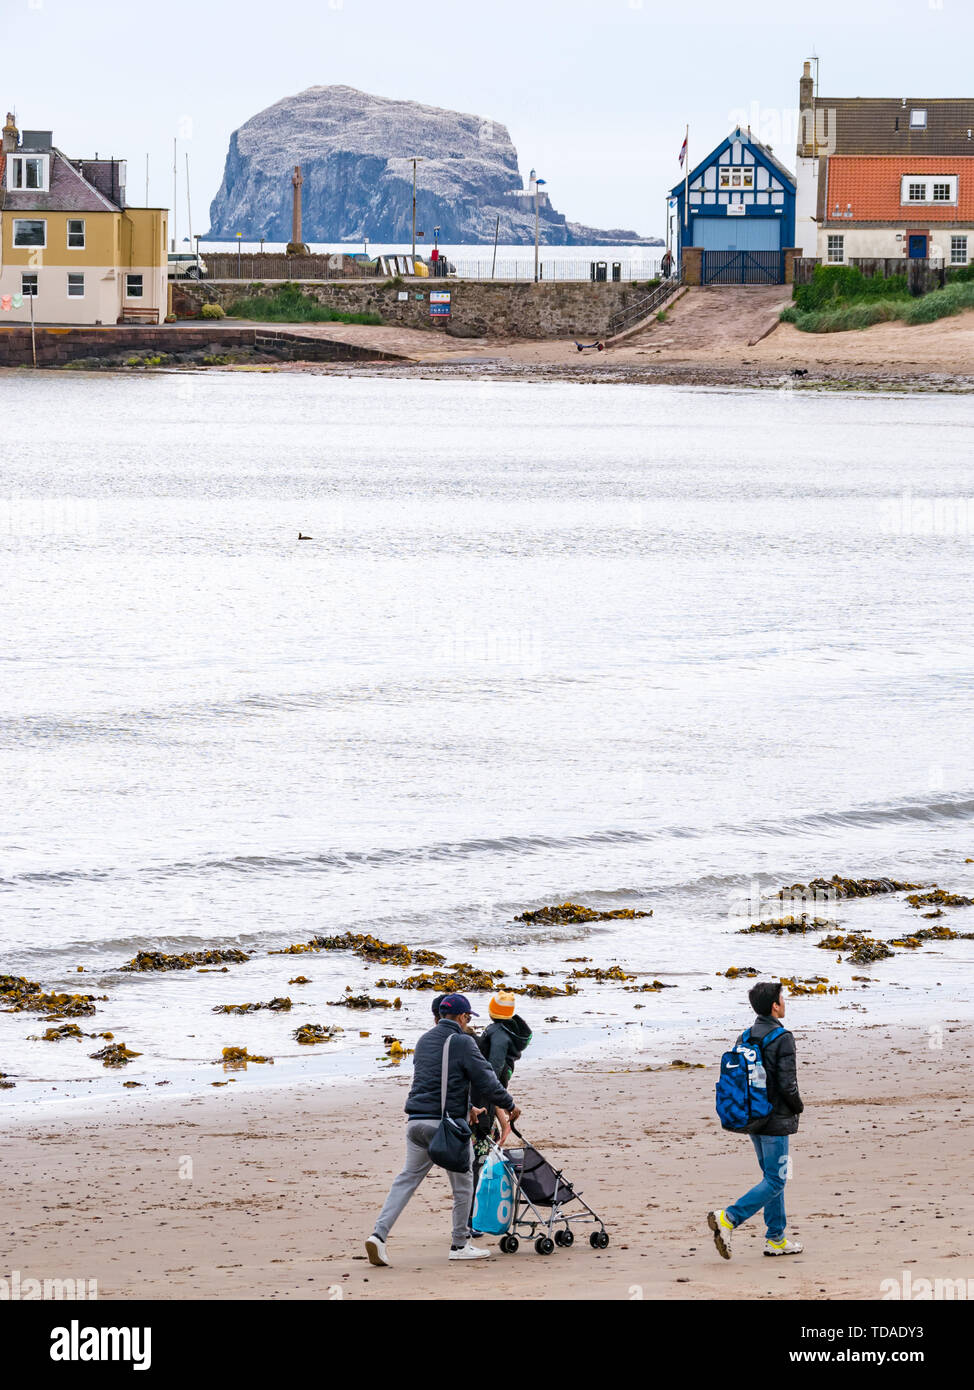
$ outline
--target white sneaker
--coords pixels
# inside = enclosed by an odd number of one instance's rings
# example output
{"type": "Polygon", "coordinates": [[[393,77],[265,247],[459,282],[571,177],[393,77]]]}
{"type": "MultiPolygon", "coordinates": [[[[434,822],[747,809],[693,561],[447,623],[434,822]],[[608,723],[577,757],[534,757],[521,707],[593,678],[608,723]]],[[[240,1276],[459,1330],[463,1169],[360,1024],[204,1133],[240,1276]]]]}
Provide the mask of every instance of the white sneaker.
{"type": "Polygon", "coordinates": [[[390,1266],[390,1261],[387,1255],[385,1242],[374,1233],[366,1242],[366,1248],[370,1262],[375,1266],[390,1266]]]}
{"type": "Polygon", "coordinates": [[[734,1227],[727,1219],[724,1210],[718,1209],[708,1212],[708,1224],[713,1234],[716,1247],[719,1254],[726,1260],[731,1260],[731,1237],[734,1227]]]}
{"type": "Polygon", "coordinates": [[[449,1260],[473,1260],[491,1258],[491,1250],[476,1247],[468,1241],[464,1247],[450,1248],[449,1260]]]}
{"type": "Polygon", "coordinates": [[[764,1254],[768,1256],[779,1256],[803,1253],[803,1245],[799,1242],[792,1242],[785,1237],[778,1241],[766,1240],[764,1254]]]}

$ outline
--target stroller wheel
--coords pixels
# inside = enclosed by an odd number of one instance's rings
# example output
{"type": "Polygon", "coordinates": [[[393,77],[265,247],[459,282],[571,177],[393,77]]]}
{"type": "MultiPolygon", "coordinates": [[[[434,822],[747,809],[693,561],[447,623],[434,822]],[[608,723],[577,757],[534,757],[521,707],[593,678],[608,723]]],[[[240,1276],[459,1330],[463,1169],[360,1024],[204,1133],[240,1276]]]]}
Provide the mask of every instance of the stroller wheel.
{"type": "Polygon", "coordinates": [[[513,1235],[504,1235],[499,1242],[499,1248],[502,1253],[508,1254],[512,1254],[516,1253],[519,1247],[519,1241],[517,1236],[513,1235]]]}
{"type": "Polygon", "coordinates": [[[598,1232],[593,1232],[590,1236],[590,1243],[593,1249],[605,1249],[609,1244],[609,1237],[607,1232],[603,1230],[598,1232]]]}
{"type": "Polygon", "coordinates": [[[548,1236],[541,1236],[535,1242],[535,1251],[540,1255],[549,1255],[553,1253],[555,1248],[554,1242],[548,1236]]]}
{"type": "Polygon", "coordinates": [[[556,1245],[566,1248],[571,1246],[574,1242],[574,1235],[571,1230],[567,1228],[556,1232],[554,1238],[556,1245]]]}

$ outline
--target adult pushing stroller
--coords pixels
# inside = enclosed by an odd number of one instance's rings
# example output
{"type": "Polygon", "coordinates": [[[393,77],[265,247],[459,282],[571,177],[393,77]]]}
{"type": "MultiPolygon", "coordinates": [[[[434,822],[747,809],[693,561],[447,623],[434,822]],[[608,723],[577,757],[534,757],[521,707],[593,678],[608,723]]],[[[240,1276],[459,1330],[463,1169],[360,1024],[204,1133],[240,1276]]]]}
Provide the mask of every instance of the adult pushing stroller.
{"type": "Polygon", "coordinates": [[[600,1217],[582,1198],[580,1191],[512,1126],[513,1133],[524,1143],[522,1148],[499,1148],[493,1142],[478,1194],[473,1223],[482,1231],[502,1232],[499,1247],[502,1253],[514,1254],[520,1246],[519,1231],[534,1241],[536,1254],[551,1255],[556,1247],[569,1248],[575,1241],[573,1226],[598,1226],[588,1234],[590,1243],[594,1249],[605,1249],[609,1243],[609,1236],[600,1217]]]}

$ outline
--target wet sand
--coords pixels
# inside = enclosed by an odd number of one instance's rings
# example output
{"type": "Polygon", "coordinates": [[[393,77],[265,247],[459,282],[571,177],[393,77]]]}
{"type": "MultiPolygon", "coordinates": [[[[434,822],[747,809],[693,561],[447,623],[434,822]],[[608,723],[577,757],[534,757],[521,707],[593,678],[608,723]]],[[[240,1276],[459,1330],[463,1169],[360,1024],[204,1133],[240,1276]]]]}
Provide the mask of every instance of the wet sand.
{"type": "Polygon", "coordinates": [[[526,1241],[516,1256],[499,1255],[477,1264],[449,1264],[450,1196],[445,1174],[431,1173],[389,1238],[393,1268],[375,1269],[364,1258],[363,1242],[401,1160],[409,1064],[359,1084],[269,1091],[224,1088],[185,1098],[133,1097],[125,1122],[65,1110],[55,1119],[17,1123],[0,1138],[6,1207],[0,1276],[97,1278],[99,1298],[600,1299],[880,1298],[885,1279],[974,1279],[974,1122],[969,1101],[974,1025],[945,1020],[937,1026],[802,1029],[799,1005],[792,1007],[806,1111],[792,1149],[795,1173],[787,1188],[790,1235],[805,1241],[804,1255],[772,1261],[761,1254],[763,1230],[755,1219],[736,1235],[732,1265],[719,1259],[704,1221],[709,1206],[728,1204],[754,1183],[758,1173],[748,1139],[722,1133],[712,1112],[716,1060],[730,1039],[692,1032],[679,1056],[707,1064],[703,1070],[646,1070],[668,1060],[637,1052],[553,1070],[522,1062],[512,1089],[523,1107],[522,1131],[575,1181],[605,1221],[612,1243],[604,1252],[591,1249],[584,1232],[572,1249],[541,1258],[526,1241]]]}

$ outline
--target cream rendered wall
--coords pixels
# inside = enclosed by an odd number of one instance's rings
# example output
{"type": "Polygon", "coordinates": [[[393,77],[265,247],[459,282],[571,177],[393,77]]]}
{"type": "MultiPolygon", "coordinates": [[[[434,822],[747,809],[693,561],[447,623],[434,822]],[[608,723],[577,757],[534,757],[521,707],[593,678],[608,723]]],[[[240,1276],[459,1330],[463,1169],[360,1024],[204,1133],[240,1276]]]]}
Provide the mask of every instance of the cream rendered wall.
{"type": "MultiPolygon", "coordinates": [[[[859,258],[887,258],[906,257],[908,249],[908,233],[906,228],[876,228],[836,225],[818,232],[817,249],[812,253],[827,263],[828,235],[840,234],[844,235],[844,261],[859,258]]],[[[948,266],[950,262],[951,235],[964,235],[968,237],[968,256],[974,256],[974,230],[956,227],[940,229],[933,226],[930,230],[930,248],[932,258],[941,257],[948,266]]]]}

